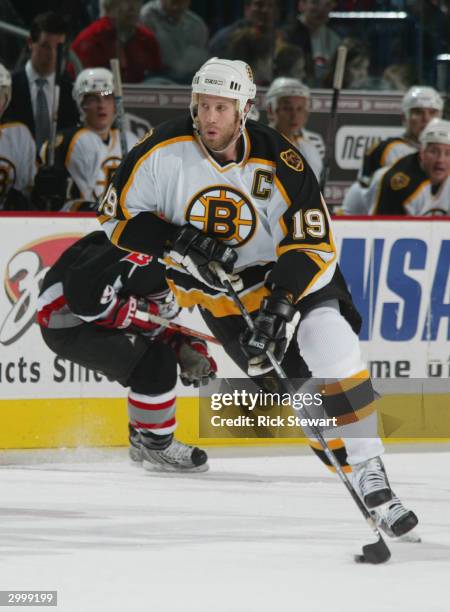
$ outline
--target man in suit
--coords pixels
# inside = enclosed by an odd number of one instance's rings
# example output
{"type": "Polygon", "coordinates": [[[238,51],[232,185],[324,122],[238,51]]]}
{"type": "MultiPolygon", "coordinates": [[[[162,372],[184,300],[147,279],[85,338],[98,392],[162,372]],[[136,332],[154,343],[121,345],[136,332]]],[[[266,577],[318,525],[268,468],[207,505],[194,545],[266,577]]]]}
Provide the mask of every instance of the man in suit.
{"type": "MultiPolygon", "coordinates": [[[[31,56],[24,68],[13,74],[12,79],[12,98],[5,118],[9,121],[19,121],[26,124],[35,138],[38,152],[43,142],[49,138],[54,89],[56,64],[56,52],[58,44],[66,42],[67,25],[61,16],[52,12],[48,12],[38,15],[34,20],[30,29],[29,45],[31,56]]],[[[65,73],[62,77],[60,85],[60,94],[58,114],[58,129],[69,128],[78,122],[78,110],[72,96],[72,83],[69,76],[65,73]]]]}

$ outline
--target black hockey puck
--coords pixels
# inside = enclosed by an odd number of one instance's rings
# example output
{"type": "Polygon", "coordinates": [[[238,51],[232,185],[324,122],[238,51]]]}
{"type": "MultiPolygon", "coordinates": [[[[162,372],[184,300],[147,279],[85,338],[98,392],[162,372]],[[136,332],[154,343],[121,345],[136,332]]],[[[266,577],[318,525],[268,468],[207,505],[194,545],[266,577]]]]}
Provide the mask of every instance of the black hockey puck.
{"type": "Polygon", "coordinates": [[[365,556],[361,554],[358,554],[354,555],[354,561],[357,563],[365,563],[366,561],[365,556]]]}

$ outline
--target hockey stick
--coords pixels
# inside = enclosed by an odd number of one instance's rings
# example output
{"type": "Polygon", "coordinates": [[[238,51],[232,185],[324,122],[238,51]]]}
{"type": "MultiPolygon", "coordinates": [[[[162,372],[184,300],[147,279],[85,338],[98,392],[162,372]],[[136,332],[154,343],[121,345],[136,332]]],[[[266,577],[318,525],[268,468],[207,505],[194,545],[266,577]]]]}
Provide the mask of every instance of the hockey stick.
{"type": "MultiPolygon", "coordinates": [[[[362,546],[362,555],[354,555],[355,562],[365,562],[373,564],[378,564],[388,561],[391,555],[390,551],[383,538],[370,513],[360,498],[348,477],[345,473],[336,457],[328,445],[319,428],[315,426],[307,409],[304,406],[301,410],[310,423],[309,427],[321,446],[326,456],[335,469],[339,477],[375,535],[378,539],[377,542],[362,546]]],[[[249,329],[253,332],[255,329],[254,322],[245,306],[234,289],[225,271],[218,264],[210,264],[213,270],[227,290],[228,294],[239,309],[249,329]]],[[[281,365],[279,364],[271,350],[266,350],[266,355],[271,363],[276,374],[287,390],[291,397],[296,393],[296,390],[290,382],[281,365]]]]}
{"type": "Polygon", "coordinates": [[[122,82],[121,77],[119,60],[113,57],[110,61],[111,70],[113,75],[114,89],[114,99],[116,107],[116,114],[117,112],[116,120],[117,126],[119,130],[122,158],[126,155],[128,150],[126,137],[125,124],[125,112],[123,102],[122,82]]]}
{"type": "Polygon", "coordinates": [[[149,313],[138,312],[135,315],[136,318],[146,322],[151,322],[183,334],[201,339],[221,346],[221,342],[214,337],[199,331],[180,325],[162,317],[149,313]]]}
{"type": "Polygon", "coordinates": [[[57,131],[58,114],[60,94],[60,87],[63,64],[63,50],[64,44],[62,43],[57,44],[55,78],[53,99],[50,132],[48,141],[47,164],[50,167],[54,166],[55,160],[55,147],[57,131]]]}
{"type": "Polygon", "coordinates": [[[347,46],[343,45],[340,45],[337,50],[337,54],[333,82],[333,95],[330,114],[326,134],[326,147],[320,183],[320,188],[323,193],[328,179],[331,156],[332,140],[336,130],[337,110],[339,95],[342,88],[347,52],[347,46]]]}

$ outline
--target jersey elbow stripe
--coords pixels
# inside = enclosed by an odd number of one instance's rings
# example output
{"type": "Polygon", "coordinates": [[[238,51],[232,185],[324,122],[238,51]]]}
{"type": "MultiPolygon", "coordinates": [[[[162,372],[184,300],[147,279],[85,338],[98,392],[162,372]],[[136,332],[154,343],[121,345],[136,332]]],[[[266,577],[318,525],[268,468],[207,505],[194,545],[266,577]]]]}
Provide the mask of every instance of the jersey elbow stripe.
{"type": "Polygon", "coordinates": [[[310,250],[315,252],[317,251],[326,253],[336,255],[334,244],[322,243],[316,245],[314,244],[299,243],[297,244],[293,244],[282,246],[278,246],[276,252],[279,258],[283,253],[293,250],[296,250],[300,252],[306,252],[310,250]]]}
{"type": "Polygon", "coordinates": [[[111,241],[114,245],[119,246],[119,244],[120,238],[128,223],[128,221],[118,221],[111,235],[111,241]]]}
{"type": "Polygon", "coordinates": [[[300,295],[296,300],[296,302],[300,301],[311,289],[320,277],[326,272],[329,267],[335,260],[336,256],[332,257],[334,258],[328,262],[324,262],[317,254],[312,253],[304,252],[317,266],[319,268],[317,272],[300,295]]]}

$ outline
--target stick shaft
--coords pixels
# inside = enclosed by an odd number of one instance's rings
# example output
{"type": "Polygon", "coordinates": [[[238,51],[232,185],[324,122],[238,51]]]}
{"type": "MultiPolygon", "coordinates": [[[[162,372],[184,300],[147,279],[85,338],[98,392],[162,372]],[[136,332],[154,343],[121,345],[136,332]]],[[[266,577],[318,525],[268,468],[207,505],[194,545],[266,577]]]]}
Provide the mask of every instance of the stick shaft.
{"type": "Polygon", "coordinates": [[[63,43],[59,43],[57,46],[57,53],[56,64],[55,79],[52,109],[51,114],[50,131],[48,143],[47,162],[47,166],[54,166],[55,160],[55,148],[57,129],[58,116],[60,92],[60,85],[63,61],[63,43]]]}
{"type": "Polygon", "coordinates": [[[113,75],[114,87],[114,97],[116,108],[116,121],[119,131],[122,156],[124,158],[128,150],[127,144],[125,126],[125,113],[123,101],[123,95],[122,84],[119,59],[113,57],[110,61],[111,70],[113,75]]]}
{"type": "Polygon", "coordinates": [[[139,313],[138,317],[139,319],[154,323],[183,334],[201,339],[221,346],[221,342],[214,337],[207,334],[173,322],[169,320],[154,314],[150,313],[139,313]]]}
{"type": "Polygon", "coordinates": [[[345,70],[347,51],[347,47],[344,45],[340,45],[337,50],[337,54],[333,80],[333,94],[331,106],[331,110],[328,122],[326,136],[326,147],[322,173],[320,182],[320,186],[322,193],[324,190],[328,179],[331,156],[331,152],[333,139],[336,129],[337,110],[339,97],[342,87],[345,70]]]}

